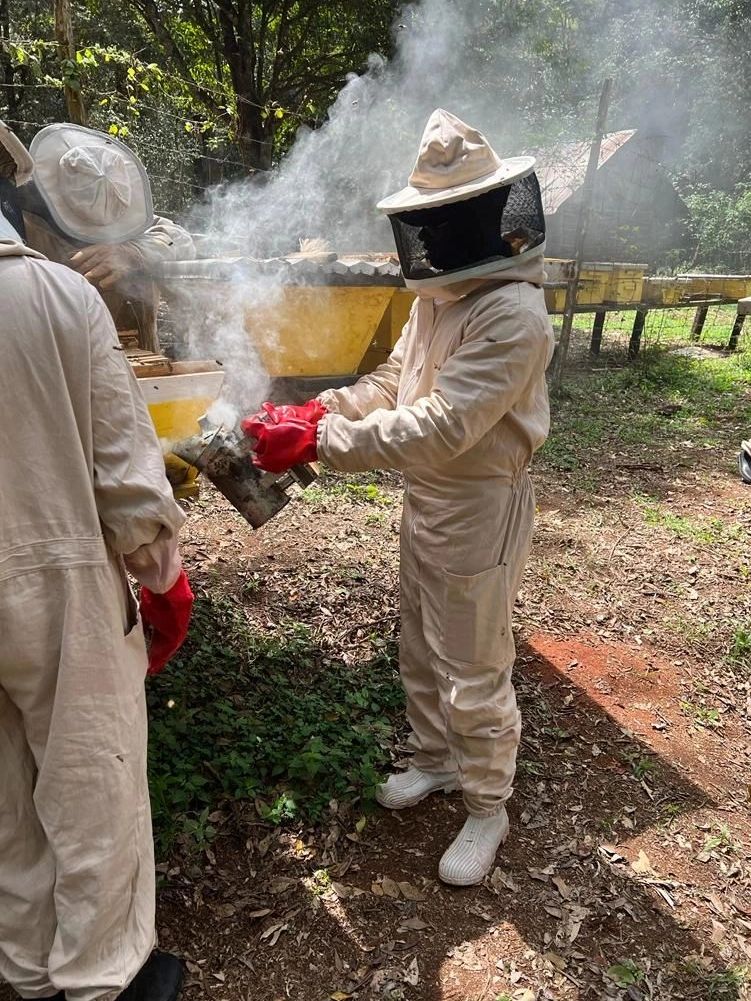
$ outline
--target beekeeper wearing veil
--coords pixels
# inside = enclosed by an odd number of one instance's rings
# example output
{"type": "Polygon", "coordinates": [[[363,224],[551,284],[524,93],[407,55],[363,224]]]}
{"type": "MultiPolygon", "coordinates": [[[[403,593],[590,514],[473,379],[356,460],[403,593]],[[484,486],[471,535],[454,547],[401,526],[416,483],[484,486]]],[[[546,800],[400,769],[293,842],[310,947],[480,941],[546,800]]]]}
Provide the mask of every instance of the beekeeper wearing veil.
{"type": "Polygon", "coordinates": [[[154,213],[150,183],[144,166],[134,151],[111,135],[69,123],[56,123],[45,127],[33,138],[28,151],[30,169],[18,175],[11,149],[23,146],[18,138],[4,123],[0,123],[0,175],[15,181],[22,210],[27,244],[49,259],[78,271],[100,291],[118,329],[137,329],[141,347],[157,351],[156,315],[159,301],[158,272],[162,261],[192,259],[196,253],[191,235],[172,221],[154,213]]]}
{"type": "Polygon", "coordinates": [[[439,876],[450,885],[472,885],[485,878],[509,829],[505,804],[512,792],[521,724],[510,673],[516,656],[510,618],[531,542],[535,500],[527,466],[549,431],[549,409],[545,375],[555,345],[542,291],[545,223],[532,157],[500,158],[480,132],[440,108],[430,116],[408,186],[378,204],[391,220],[405,283],[418,294],[405,329],[388,362],[350,388],[329,391],[303,407],[275,409],[269,405],[243,425],[256,440],[257,464],[272,471],[318,457],[339,471],[402,470],[406,483],[401,539],[401,676],[406,691],[414,754],[409,769],[394,774],[378,789],[378,802],[391,810],[412,807],[431,793],[461,789],[468,816],[460,832],[440,859],[439,876]]]}

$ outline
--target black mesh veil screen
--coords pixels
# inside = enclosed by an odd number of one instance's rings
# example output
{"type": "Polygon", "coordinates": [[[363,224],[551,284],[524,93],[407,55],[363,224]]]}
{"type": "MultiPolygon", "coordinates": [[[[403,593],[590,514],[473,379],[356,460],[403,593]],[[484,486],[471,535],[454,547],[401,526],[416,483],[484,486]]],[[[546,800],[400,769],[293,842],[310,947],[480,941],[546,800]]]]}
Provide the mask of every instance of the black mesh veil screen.
{"type": "Polygon", "coordinates": [[[407,280],[437,278],[478,266],[515,257],[540,245],[545,239],[545,225],[539,186],[535,175],[531,174],[511,184],[468,199],[432,208],[406,211],[389,215],[404,276],[407,280]]]}
{"type": "Polygon", "coordinates": [[[25,239],[25,229],[22,211],[19,201],[17,190],[14,182],[5,178],[0,178],[0,211],[22,239],[25,239]]]}

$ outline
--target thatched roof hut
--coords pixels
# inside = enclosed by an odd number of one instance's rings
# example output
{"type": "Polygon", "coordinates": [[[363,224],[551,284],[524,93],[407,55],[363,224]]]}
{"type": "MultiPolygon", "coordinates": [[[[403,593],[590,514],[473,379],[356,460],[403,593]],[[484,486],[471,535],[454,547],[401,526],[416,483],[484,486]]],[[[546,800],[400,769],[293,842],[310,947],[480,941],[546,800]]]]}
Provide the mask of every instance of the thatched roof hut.
{"type": "MultiPolygon", "coordinates": [[[[628,261],[655,264],[664,259],[667,252],[687,248],[690,242],[688,226],[689,211],[658,158],[659,145],[655,139],[641,136],[635,129],[609,133],[603,139],[584,257],[590,261],[628,261]]],[[[546,255],[552,257],[573,257],[577,223],[591,143],[586,141],[559,145],[538,153],[537,175],[540,182],[547,223],[546,255]]]]}

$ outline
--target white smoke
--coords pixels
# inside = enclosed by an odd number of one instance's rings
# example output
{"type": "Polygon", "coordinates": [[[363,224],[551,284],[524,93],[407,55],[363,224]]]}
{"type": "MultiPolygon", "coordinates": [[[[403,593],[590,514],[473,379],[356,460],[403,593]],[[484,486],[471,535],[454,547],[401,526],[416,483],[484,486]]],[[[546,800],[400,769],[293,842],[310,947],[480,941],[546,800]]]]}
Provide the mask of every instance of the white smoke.
{"type": "Polygon", "coordinates": [[[406,184],[426,120],[439,105],[484,131],[500,154],[515,154],[524,122],[498,102],[509,70],[499,53],[481,49],[492,3],[449,0],[425,0],[404,10],[396,25],[396,52],[390,63],[374,54],[364,75],[351,75],[329,111],[326,123],[319,130],[301,129],[291,152],[270,176],[214,188],[190,216],[191,229],[207,235],[215,248],[231,249],[258,258],[294,252],[303,239],[323,239],[338,253],[394,250],[390,227],[375,207],[379,199],[406,184]]]}
{"type": "MultiPolygon", "coordinates": [[[[339,254],[394,251],[390,224],[376,209],[377,200],[406,184],[424,125],[433,110],[440,105],[484,131],[500,154],[517,153],[518,117],[504,112],[497,99],[505,78],[499,67],[502,61],[485,35],[494,0],[426,0],[405,8],[395,24],[395,53],[391,62],[373,54],[363,75],[352,74],[330,109],[326,123],[319,130],[301,129],[292,150],[274,172],[212,189],[187,217],[189,229],[204,236],[204,256],[233,255],[262,260],[306,251],[313,255],[329,248],[339,254]]],[[[228,376],[223,399],[246,413],[261,404],[270,383],[251,341],[259,336],[273,348],[275,311],[285,309],[285,291],[274,273],[256,274],[251,266],[247,275],[232,283],[174,282],[173,303],[189,354],[220,359],[228,376]]],[[[321,329],[310,330],[306,351],[323,350],[328,333],[323,322],[321,329]]]]}

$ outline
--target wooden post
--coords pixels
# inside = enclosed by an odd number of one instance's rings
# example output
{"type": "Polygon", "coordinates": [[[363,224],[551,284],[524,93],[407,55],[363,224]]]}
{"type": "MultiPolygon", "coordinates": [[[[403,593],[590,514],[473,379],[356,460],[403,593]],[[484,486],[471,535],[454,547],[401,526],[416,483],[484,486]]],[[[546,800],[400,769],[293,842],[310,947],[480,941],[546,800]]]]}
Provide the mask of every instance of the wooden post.
{"type": "Polygon", "coordinates": [[[641,340],[648,310],[644,309],[637,309],[635,316],[634,323],[628,349],[628,358],[633,359],[637,357],[639,353],[641,345],[641,340]]]}
{"type": "Polygon", "coordinates": [[[573,268],[568,281],[560,338],[552,364],[551,383],[554,389],[559,387],[568,353],[585,241],[599,161],[602,139],[604,134],[612,86],[612,79],[605,79],[600,98],[594,138],[590,150],[590,154],[582,190],[582,201],[577,227],[573,268]]]}
{"type": "Polygon", "coordinates": [[[692,341],[697,342],[700,340],[705,322],[707,317],[708,309],[708,305],[700,305],[697,308],[692,325],[690,337],[692,341]]]}
{"type": "Polygon", "coordinates": [[[606,315],[606,311],[596,311],[594,318],[590,348],[590,353],[595,356],[599,355],[601,346],[603,331],[606,315]]]}
{"type": "Polygon", "coordinates": [[[738,344],[743,328],[745,319],[745,315],[739,311],[736,316],[728,344],[728,350],[733,351],[737,350],[738,344]]]}
{"type": "MultiPolygon", "coordinates": [[[[59,57],[64,79],[70,78],[70,74],[66,72],[66,64],[75,66],[76,50],[73,31],[70,0],[55,0],[55,28],[59,57]]],[[[87,120],[85,105],[79,87],[73,86],[68,82],[64,84],[64,91],[69,121],[84,126],[87,120]]]]}

